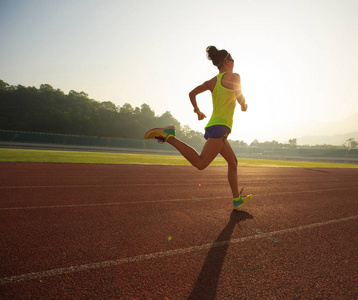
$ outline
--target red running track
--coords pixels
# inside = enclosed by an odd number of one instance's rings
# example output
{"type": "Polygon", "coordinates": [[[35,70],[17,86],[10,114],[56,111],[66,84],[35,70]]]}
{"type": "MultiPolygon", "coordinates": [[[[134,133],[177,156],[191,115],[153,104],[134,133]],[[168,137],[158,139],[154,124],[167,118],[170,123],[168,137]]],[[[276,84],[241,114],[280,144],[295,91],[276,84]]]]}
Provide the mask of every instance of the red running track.
{"type": "Polygon", "coordinates": [[[29,163],[0,163],[0,205],[1,227],[0,251],[1,263],[0,294],[2,299],[265,299],[328,299],[358,299],[358,238],[357,234],[358,212],[358,169],[324,169],[239,167],[240,186],[245,186],[245,192],[254,194],[254,200],[239,212],[233,212],[230,189],[226,179],[226,167],[210,167],[203,171],[185,166],[163,166],[29,163]]]}

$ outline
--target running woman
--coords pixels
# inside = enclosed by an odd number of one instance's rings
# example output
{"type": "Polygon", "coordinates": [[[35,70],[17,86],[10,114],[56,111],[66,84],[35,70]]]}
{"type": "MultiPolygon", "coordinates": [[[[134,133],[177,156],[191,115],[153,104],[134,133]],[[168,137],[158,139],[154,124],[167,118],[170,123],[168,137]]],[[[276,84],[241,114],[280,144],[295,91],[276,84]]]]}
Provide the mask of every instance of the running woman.
{"type": "Polygon", "coordinates": [[[158,142],[167,142],[173,146],[195,167],[200,170],[205,169],[215,158],[220,153],[228,163],[228,179],[233,195],[233,206],[235,210],[250,202],[253,197],[251,194],[246,196],[241,195],[242,189],[239,193],[237,173],[237,160],[235,155],[227,138],[232,128],[234,112],[236,105],[236,100],[240,105],[242,111],[246,111],[248,107],[242,94],[239,74],[233,73],[234,61],[230,53],[225,50],[219,50],[213,46],[206,47],[207,57],[219,69],[219,74],[213,78],[196,87],[189,93],[189,97],[199,121],[207,117],[201,112],[197,104],[196,97],[199,94],[209,90],[212,94],[213,112],[211,117],[205,128],[205,139],[207,140],[200,154],[193,148],[175,137],[175,127],[171,126],[151,129],[145,135],[145,139],[158,139],[158,142]]]}

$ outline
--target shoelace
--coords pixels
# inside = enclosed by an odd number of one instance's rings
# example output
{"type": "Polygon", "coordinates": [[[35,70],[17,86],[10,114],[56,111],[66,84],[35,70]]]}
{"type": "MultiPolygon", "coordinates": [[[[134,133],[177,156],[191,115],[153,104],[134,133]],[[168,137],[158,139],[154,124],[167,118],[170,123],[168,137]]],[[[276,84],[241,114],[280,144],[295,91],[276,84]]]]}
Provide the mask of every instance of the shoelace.
{"type": "Polygon", "coordinates": [[[161,136],[155,136],[155,140],[156,139],[159,141],[157,142],[163,144],[165,142],[165,138],[161,136]]]}
{"type": "Polygon", "coordinates": [[[241,196],[244,189],[244,186],[240,191],[239,195],[240,194],[241,196]]]}

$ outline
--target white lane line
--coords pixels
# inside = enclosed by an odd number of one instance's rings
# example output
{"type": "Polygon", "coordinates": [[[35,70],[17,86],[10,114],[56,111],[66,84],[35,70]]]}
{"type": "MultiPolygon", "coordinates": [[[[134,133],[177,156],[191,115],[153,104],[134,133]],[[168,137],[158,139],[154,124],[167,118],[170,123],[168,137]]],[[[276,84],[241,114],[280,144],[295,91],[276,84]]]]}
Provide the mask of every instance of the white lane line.
{"type": "Polygon", "coordinates": [[[358,186],[354,186],[356,187],[337,188],[331,189],[319,189],[315,190],[297,191],[290,191],[282,192],[268,193],[265,195],[283,195],[288,194],[305,193],[314,193],[327,192],[338,191],[345,190],[358,189],[358,186]]]}
{"type": "Polygon", "coordinates": [[[113,266],[117,266],[123,264],[160,258],[198,251],[231,244],[236,244],[256,239],[267,238],[267,236],[271,236],[276,235],[310,229],[338,223],[357,219],[358,215],[328,221],[315,223],[310,224],[286,229],[273,231],[262,234],[262,233],[255,235],[219,242],[207,244],[191,247],[172,250],[147,254],[119,259],[87,264],[73,266],[49,270],[41,272],[37,272],[2,278],[0,280],[0,285],[2,285],[19,282],[42,278],[78,272],[87,270],[100,269],[113,266]]]}
{"type": "MultiPolygon", "coordinates": [[[[87,184],[81,185],[67,185],[39,186],[0,186],[0,189],[17,189],[38,188],[89,188],[94,187],[92,188],[107,187],[124,187],[128,188],[129,186],[133,187],[142,186],[166,186],[171,185],[175,186],[179,185],[181,186],[186,185],[186,186],[190,184],[191,183],[184,182],[182,183],[147,183],[149,184],[141,183],[137,183],[133,184],[129,183],[122,184],[102,185],[91,185],[87,184]]],[[[217,183],[213,183],[210,185],[214,185],[217,183]]]]}
{"type": "MultiPolygon", "coordinates": [[[[134,187],[139,186],[167,186],[168,183],[122,183],[124,184],[87,184],[79,185],[81,184],[73,185],[28,185],[18,186],[14,185],[10,186],[0,186],[0,189],[17,189],[38,188],[88,188],[95,187],[93,188],[104,187],[126,187],[130,186],[134,187]]],[[[216,185],[220,184],[225,185],[227,184],[227,180],[214,180],[216,181],[207,182],[206,185],[216,185]]],[[[313,180],[306,180],[292,181],[288,180],[287,183],[294,183],[296,184],[308,182],[313,182],[313,180]]],[[[169,183],[169,184],[174,186],[181,185],[190,185],[194,183],[190,182],[169,183]]],[[[338,180],[334,178],[330,179],[329,178],[324,181],[332,181],[336,182],[338,180]]],[[[268,185],[272,181],[277,181],[275,180],[266,179],[265,181],[268,185]]],[[[349,178],[347,179],[337,179],[340,181],[347,181],[351,179],[349,178]]],[[[261,182],[261,179],[256,181],[261,182]]],[[[322,180],[317,180],[320,182],[322,180]]],[[[252,181],[248,181],[251,183],[252,181]]]]}
{"type": "Polygon", "coordinates": [[[257,229],[253,229],[251,230],[259,235],[263,235],[261,236],[266,238],[267,238],[267,239],[277,243],[280,241],[263,232],[257,229]]]}
{"type": "MultiPolygon", "coordinates": [[[[39,209],[64,208],[83,207],[106,206],[133,204],[159,203],[166,202],[194,201],[229,198],[232,196],[230,194],[218,197],[207,197],[195,198],[197,197],[174,199],[166,199],[147,201],[118,202],[102,203],[75,204],[62,205],[42,206],[17,207],[10,207],[0,208],[0,211],[16,210],[39,209]]],[[[270,196],[290,194],[307,193],[316,193],[338,191],[349,190],[354,189],[358,189],[358,187],[348,187],[350,188],[326,189],[313,190],[301,191],[292,191],[271,193],[261,194],[254,194],[254,197],[263,196],[270,196]]]]}
{"type": "Polygon", "coordinates": [[[100,203],[84,204],[73,204],[65,205],[43,206],[38,206],[22,207],[18,207],[0,208],[0,211],[7,210],[16,210],[37,209],[42,209],[61,208],[82,207],[104,206],[122,205],[129,204],[140,204],[153,203],[170,202],[191,201],[199,201],[203,199],[226,198],[228,197],[207,197],[209,198],[192,199],[188,198],[178,199],[165,199],[161,200],[145,201],[122,202],[120,202],[100,203]]]}

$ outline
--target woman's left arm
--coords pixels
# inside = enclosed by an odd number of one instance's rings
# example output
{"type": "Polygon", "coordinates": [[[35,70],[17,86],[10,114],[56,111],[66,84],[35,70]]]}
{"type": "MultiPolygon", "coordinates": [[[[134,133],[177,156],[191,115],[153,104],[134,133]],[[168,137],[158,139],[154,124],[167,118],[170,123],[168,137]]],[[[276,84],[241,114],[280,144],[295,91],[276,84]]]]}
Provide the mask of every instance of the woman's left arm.
{"type": "Polygon", "coordinates": [[[241,82],[240,75],[236,73],[234,73],[233,82],[233,88],[235,92],[235,96],[238,102],[241,106],[241,110],[244,111],[246,111],[248,107],[248,105],[247,105],[241,89],[241,82]]]}

